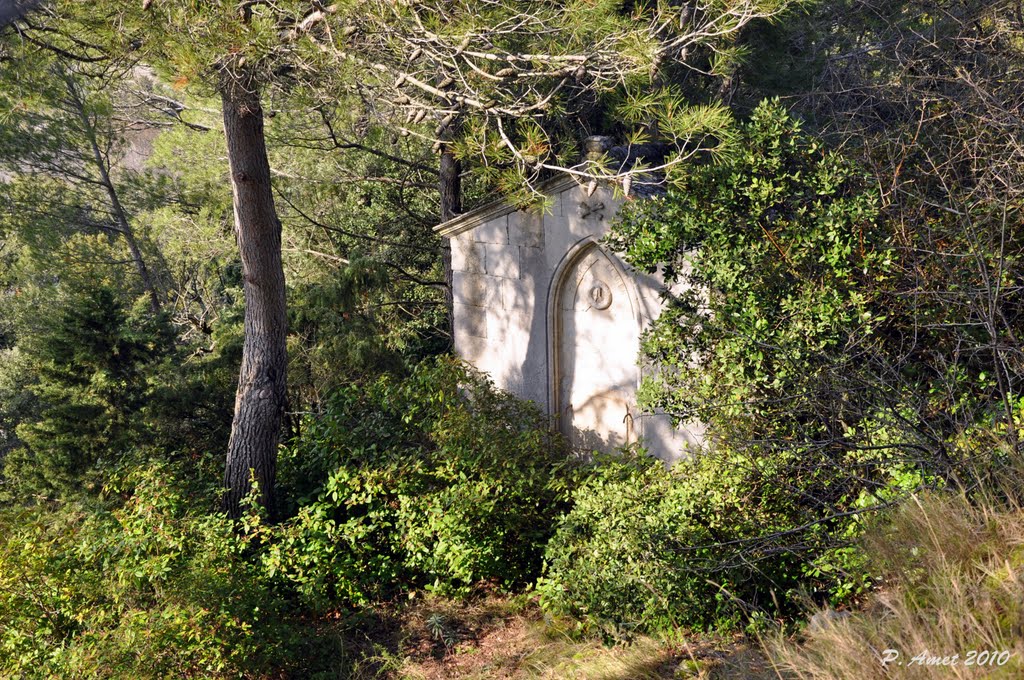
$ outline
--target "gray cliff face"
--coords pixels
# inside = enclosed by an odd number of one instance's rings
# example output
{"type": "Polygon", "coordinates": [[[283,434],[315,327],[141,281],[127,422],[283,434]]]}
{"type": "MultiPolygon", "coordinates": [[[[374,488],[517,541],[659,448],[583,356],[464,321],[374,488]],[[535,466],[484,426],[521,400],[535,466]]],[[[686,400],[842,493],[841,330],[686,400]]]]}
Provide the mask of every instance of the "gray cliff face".
{"type": "Polygon", "coordinates": [[[41,0],[0,0],[0,27],[4,27],[20,18],[41,4],[41,0]]]}

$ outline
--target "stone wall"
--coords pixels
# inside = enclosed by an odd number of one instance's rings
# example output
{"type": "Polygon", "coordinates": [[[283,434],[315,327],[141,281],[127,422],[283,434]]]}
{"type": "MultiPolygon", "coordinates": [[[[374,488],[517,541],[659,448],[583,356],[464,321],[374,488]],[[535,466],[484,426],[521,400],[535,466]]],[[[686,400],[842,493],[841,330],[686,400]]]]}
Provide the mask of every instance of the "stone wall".
{"type": "MultiPolygon", "coordinates": [[[[553,375],[554,356],[558,351],[558,325],[552,307],[556,282],[573,262],[575,255],[605,235],[621,202],[610,189],[600,188],[590,196],[576,183],[563,181],[551,189],[550,206],[543,214],[516,210],[498,203],[462,216],[437,229],[451,238],[455,313],[455,347],[460,356],[490,375],[499,387],[533,402],[550,414],[559,398],[553,375]]],[[[642,436],[651,450],[668,461],[677,458],[697,431],[674,431],[663,416],[643,416],[637,413],[631,428],[633,436],[642,436]]],[[[661,280],[631,271],[615,255],[606,253],[624,272],[629,283],[631,317],[624,322],[636,324],[637,333],[659,313],[661,280]]],[[[635,367],[637,358],[634,347],[616,355],[616,360],[635,367]]],[[[641,369],[635,368],[635,382],[629,387],[634,393],[641,369]]]]}

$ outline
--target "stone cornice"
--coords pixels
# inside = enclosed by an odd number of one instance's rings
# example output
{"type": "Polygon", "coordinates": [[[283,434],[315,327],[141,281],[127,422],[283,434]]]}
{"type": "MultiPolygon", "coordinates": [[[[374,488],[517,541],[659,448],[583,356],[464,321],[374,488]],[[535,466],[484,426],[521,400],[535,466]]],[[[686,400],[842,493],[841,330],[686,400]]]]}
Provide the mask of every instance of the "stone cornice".
{"type": "MultiPolygon", "coordinates": [[[[438,225],[433,228],[434,232],[444,237],[450,238],[475,228],[493,219],[507,215],[517,211],[516,207],[503,198],[481,206],[438,225]]],[[[538,188],[540,192],[550,195],[558,194],[579,184],[572,176],[564,175],[543,182],[538,188]]]]}

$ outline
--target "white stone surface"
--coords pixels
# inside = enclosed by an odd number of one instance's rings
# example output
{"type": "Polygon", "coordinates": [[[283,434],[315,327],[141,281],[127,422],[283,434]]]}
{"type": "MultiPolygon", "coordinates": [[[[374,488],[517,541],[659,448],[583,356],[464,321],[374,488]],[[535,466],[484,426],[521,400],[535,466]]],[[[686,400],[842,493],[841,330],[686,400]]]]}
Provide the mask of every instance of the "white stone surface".
{"type": "Polygon", "coordinates": [[[481,274],[486,272],[485,257],[485,245],[473,240],[471,234],[463,234],[451,240],[452,262],[452,270],[456,271],[481,274]]]}
{"type": "Polygon", "coordinates": [[[481,243],[500,244],[509,244],[507,216],[502,216],[484,223],[472,230],[473,239],[481,243]]]}
{"type": "Polygon", "coordinates": [[[502,279],[501,284],[501,293],[502,309],[508,313],[517,312],[526,314],[527,318],[532,317],[537,296],[538,287],[535,281],[527,279],[502,279]]]}
{"type": "Polygon", "coordinates": [[[455,271],[453,271],[453,297],[455,302],[459,304],[478,307],[493,307],[496,301],[500,305],[500,280],[486,275],[455,271]]]}
{"type": "Polygon", "coordinates": [[[487,308],[462,304],[455,302],[454,314],[458,322],[455,326],[456,338],[457,343],[460,334],[485,338],[489,337],[487,332],[489,312],[487,308]]]}
{"type": "Polygon", "coordinates": [[[543,283],[545,290],[551,276],[551,272],[545,257],[544,249],[526,246],[520,246],[519,260],[520,264],[520,278],[527,280],[533,281],[539,284],[543,283]]]}
{"type": "Polygon", "coordinates": [[[639,326],[626,281],[608,255],[595,244],[580,253],[562,276],[557,298],[557,331],[554,339],[557,385],[557,413],[560,428],[575,447],[587,450],[608,450],[635,442],[637,435],[634,425],[636,388],[640,378],[636,360],[638,350],[639,326]]]}
{"type": "Polygon", "coordinates": [[[482,365],[486,358],[488,350],[488,344],[486,338],[469,335],[464,327],[455,329],[455,343],[458,348],[459,355],[466,361],[483,370],[482,365]]]}
{"type": "Polygon", "coordinates": [[[508,216],[508,225],[509,243],[537,248],[544,248],[544,217],[541,213],[532,211],[516,211],[508,216]]]}
{"type": "Polygon", "coordinates": [[[640,414],[638,420],[641,443],[667,463],[672,464],[685,458],[702,445],[706,428],[698,423],[692,423],[680,428],[672,428],[671,417],[665,414],[640,414]]]}
{"type": "Polygon", "coordinates": [[[643,373],[637,362],[640,331],[661,312],[662,277],[633,271],[614,254],[606,252],[597,242],[607,234],[621,201],[605,186],[588,195],[584,188],[571,183],[551,198],[546,212],[492,211],[452,238],[453,283],[455,302],[455,347],[460,356],[491,375],[499,387],[534,402],[551,414],[577,448],[606,450],[638,441],[669,464],[702,442],[703,429],[698,425],[674,430],[667,415],[639,413],[634,398],[643,373]]]}
{"type": "Polygon", "coordinates": [[[516,245],[485,244],[487,273],[492,276],[501,278],[518,279],[520,275],[520,247],[516,245]]]}

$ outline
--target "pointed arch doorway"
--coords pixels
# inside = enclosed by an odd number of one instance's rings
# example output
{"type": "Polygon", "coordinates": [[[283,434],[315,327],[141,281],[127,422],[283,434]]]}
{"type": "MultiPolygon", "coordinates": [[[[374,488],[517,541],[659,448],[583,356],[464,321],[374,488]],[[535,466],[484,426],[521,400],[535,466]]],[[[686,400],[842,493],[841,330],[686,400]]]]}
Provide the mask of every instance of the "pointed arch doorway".
{"type": "Polygon", "coordinates": [[[627,277],[619,264],[590,239],[576,246],[566,257],[553,278],[553,295],[549,303],[549,344],[552,370],[550,398],[559,428],[576,449],[607,451],[638,440],[635,400],[639,374],[637,359],[639,345],[640,323],[634,296],[627,277]]]}

